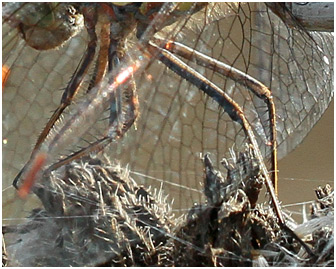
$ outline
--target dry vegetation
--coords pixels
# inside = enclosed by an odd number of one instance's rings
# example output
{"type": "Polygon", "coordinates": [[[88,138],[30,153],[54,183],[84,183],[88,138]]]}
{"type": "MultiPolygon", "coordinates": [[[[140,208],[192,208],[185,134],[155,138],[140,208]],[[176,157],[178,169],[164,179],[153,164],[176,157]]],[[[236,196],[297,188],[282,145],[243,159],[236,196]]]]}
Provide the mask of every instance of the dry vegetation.
{"type": "Polygon", "coordinates": [[[287,221],[296,233],[311,249],[315,255],[308,255],[300,243],[281,228],[271,207],[264,204],[258,204],[257,200],[263,181],[253,156],[253,152],[250,148],[232,161],[223,163],[228,172],[225,179],[212,165],[209,156],[204,156],[204,193],[207,203],[193,206],[186,215],[178,218],[173,215],[170,202],[161,191],[152,192],[133,181],[127,171],[117,165],[113,165],[106,158],[88,157],[64,167],[41,181],[35,186],[34,191],[41,201],[44,207],[32,211],[25,224],[16,226],[4,227],[6,246],[3,250],[3,266],[91,266],[95,265],[118,266],[334,266],[333,247],[333,191],[327,186],[316,190],[317,199],[311,208],[309,219],[304,223],[298,224],[288,217],[287,221]]]}

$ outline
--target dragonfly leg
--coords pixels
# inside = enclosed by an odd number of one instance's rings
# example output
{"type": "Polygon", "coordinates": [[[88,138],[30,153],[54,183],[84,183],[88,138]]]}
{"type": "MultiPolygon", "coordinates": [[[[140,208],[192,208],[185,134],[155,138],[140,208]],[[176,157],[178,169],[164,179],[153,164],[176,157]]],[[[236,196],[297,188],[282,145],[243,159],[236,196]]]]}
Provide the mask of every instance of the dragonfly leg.
{"type": "Polygon", "coordinates": [[[218,103],[231,118],[242,126],[248,138],[254,149],[257,160],[262,174],[265,179],[266,186],[271,198],[272,204],[280,225],[286,232],[298,240],[298,241],[304,248],[311,257],[315,256],[310,247],[291,230],[287,225],[282,213],[281,208],[267,169],[251,126],[245,116],[243,111],[239,105],[217,86],[182,61],[171,53],[154,44],[150,44],[148,48],[151,52],[158,54],[158,59],[170,69],[197,87],[218,103]]]}
{"type": "MultiPolygon", "coordinates": [[[[277,148],[276,119],[275,106],[271,90],[262,83],[254,78],[243,72],[229,65],[219,61],[180,43],[173,41],[164,41],[165,47],[166,50],[184,58],[195,62],[199,65],[203,66],[227,77],[244,86],[259,98],[263,100],[266,104],[270,122],[270,145],[272,146],[271,155],[271,160],[272,182],[277,196],[278,193],[278,179],[277,156],[277,148]]],[[[158,45],[162,44],[162,40],[157,39],[153,41],[158,45]]]]}
{"type": "MultiPolygon", "coordinates": [[[[139,109],[138,97],[134,80],[132,78],[127,86],[121,86],[111,93],[110,100],[110,106],[109,110],[110,112],[108,128],[104,136],[93,143],[91,143],[86,147],[74,153],[55,163],[48,168],[47,171],[52,171],[74,160],[93,152],[101,152],[106,146],[122,137],[135,122],[137,118],[139,109]]],[[[106,29],[105,35],[100,41],[105,43],[101,45],[101,49],[104,48],[104,50],[98,58],[96,66],[97,71],[95,74],[91,84],[95,85],[101,81],[105,74],[102,69],[106,70],[106,66],[107,66],[108,73],[112,73],[114,69],[119,67],[120,60],[126,57],[124,53],[124,46],[125,46],[123,38],[116,39],[111,31],[109,39],[107,37],[108,29],[106,29]],[[107,61],[107,65],[101,63],[106,59],[107,61]],[[99,68],[99,66],[103,66],[103,68],[99,68]]],[[[112,83],[114,78],[110,77],[108,82],[112,83]]]]}
{"type": "MultiPolygon", "coordinates": [[[[60,104],[51,117],[40,135],[33,150],[32,156],[35,152],[43,142],[50,131],[65,109],[67,107],[71,104],[74,98],[78,92],[86,74],[93,60],[95,53],[97,45],[97,36],[95,30],[96,18],[90,20],[91,23],[86,23],[86,27],[89,37],[87,48],[85,54],[67,86],[62,96],[60,104]]],[[[89,20],[85,19],[86,22],[89,20]]]]}
{"type": "Polygon", "coordinates": [[[130,127],[134,125],[138,115],[139,111],[138,97],[136,92],[135,83],[131,82],[129,86],[124,90],[122,94],[122,98],[115,98],[111,99],[111,107],[118,107],[122,106],[122,110],[117,112],[116,114],[114,109],[111,109],[109,127],[104,136],[88,146],[78,151],[55,163],[48,168],[46,172],[52,171],[64,165],[69,163],[74,160],[82,157],[90,153],[103,151],[102,150],[111,143],[116,141],[123,137],[130,127]]]}
{"type": "Polygon", "coordinates": [[[97,44],[97,36],[95,32],[94,27],[96,23],[96,20],[91,20],[91,24],[86,24],[86,28],[89,36],[89,40],[87,48],[85,54],[71,79],[63,93],[60,104],[51,117],[44,128],[39,136],[32,152],[29,160],[19,173],[15,178],[12,185],[16,188],[18,188],[19,181],[22,175],[30,164],[33,157],[38,150],[45,139],[65,109],[65,108],[69,106],[77,93],[84,78],[94,57],[97,44]]]}

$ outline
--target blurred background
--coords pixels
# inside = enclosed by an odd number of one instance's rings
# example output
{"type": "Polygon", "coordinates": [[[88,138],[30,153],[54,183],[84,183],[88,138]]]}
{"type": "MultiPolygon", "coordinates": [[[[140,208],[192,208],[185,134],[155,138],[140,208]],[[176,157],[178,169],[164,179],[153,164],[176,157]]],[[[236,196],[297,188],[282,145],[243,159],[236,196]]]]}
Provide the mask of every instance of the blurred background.
{"type": "Polygon", "coordinates": [[[334,188],[334,100],[332,102],[327,110],[302,143],[298,147],[279,162],[279,198],[284,205],[306,201],[309,201],[315,199],[315,195],[314,191],[316,187],[329,184],[334,188]]]}

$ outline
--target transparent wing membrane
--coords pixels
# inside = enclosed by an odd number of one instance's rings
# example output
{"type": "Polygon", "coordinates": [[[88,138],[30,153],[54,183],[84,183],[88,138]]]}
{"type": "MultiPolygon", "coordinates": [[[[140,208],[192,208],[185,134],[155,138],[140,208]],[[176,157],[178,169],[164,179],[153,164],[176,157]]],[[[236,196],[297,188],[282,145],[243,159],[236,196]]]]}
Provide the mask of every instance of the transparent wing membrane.
{"type": "MultiPolygon", "coordinates": [[[[149,233],[164,237],[164,242],[175,239],[182,245],[201,252],[196,243],[178,233],[174,235],[172,227],[177,223],[172,214],[168,201],[176,215],[189,212],[194,204],[209,202],[209,196],[205,195],[203,178],[206,160],[200,157],[209,154],[215,168],[221,167],[221,159],[236,160],[232,152],[244,152],[250,139],[235,113],[220,105],[187,78],[168,68],[150,47],[154,43],[172,54],[221,90],[240,107],[254,135],[266,166],[271,170],[274,151],[272,136],[276,133],[278,157],[282,158],[300,144],[325,111],[333,97],[334,35],[330,32],[309,32],[294,19],[290,23],[274,14],[270,7],[262,3],[211,3],[190,5],[134,4],[125,5],[76,3],[76,4],[6,3],[3,7],[2,46],[3,84],[3,218],[6,225],[19,225],[35,205],[31,194],[26,200],[20,200],[12,183],[15,178],[21,187],[26,177],[36,168],[36,176],[27,190],[35,193],[45,209],[56,211],[55,215],[34,210],[30,218],[32,225],[45,213],[47,221],[40,224],[45,228],[51,225],[53,229],[66,224],[52,221],[52,217],[65,217],[68,209],[71,217],[89,212],[88,218],[97,218],[89,225],[97,225],[97,238],[105,237],[118,247],[103,244],[91,238],[76,242],[70,240],[73,248],[85,245],[84,241],[92,242],[92,248],[86,249],[97,261],[78,255],[74,260],[69,253],[57,253],[67,257],[63,265],[84,265],[109,264],[117,252],[121,255],[136,255],[130,242],[139,240],[141,247],[150,253],[165,251],[157,247],[155,239],[146,239],[149,233]],[[137,205],[158,198],[158,207],[167,207],[162,214],[155,210],[155,205],[144,210],[151,215],[140,220],[152,228],[134,231],[136,224],[125,215],[137,214],[137,205]],[[270,108],[264,95],[254,92],[248,78],[252,78],[269,92],[275,108],[275,122],[270,117],[270,108]],[[187,47],[191,54],[189,58],[164,45],[170,42],[187,47]],[[229,67],[225,75],[209,65],[212,59],[229,67]],[[110,162],[127,168],[131,179],[118,168],[112,169],[110,162]],[[125,219],[126,226],[105,226],[112,219],[118,223],[125,219]],[[118,203],[105,197],[112,193],[118,193],[118,203]],[[123,235],[104,237],[108,233],[112,234],[119,229],[123,230],[123,235]],[[41,157],[43,152],[45,159],[38,169],[36,159],[41,157]],[[103,153],[109,160],[98,158],[88,156],[103,153]],[[78,197],[81,210],[76,211],[74,197],[78,197]],[[107,177],[115,173],[123,173],[119,179],[107,177]],[[193,58],[196,54],[202,55],[204,62],[193,58]],[[101,177],[105,178],[97,185],[89,183],[97,181],[101,177]],[[98,211],[92,211],[91,205],[99,205],[98,211]],[[98,249],[106,251],[96,256],[98,249]],[[122,241],[123,236],[130,241],[122,241]],[[54,121],[49,120],[57,114],[54,121]],[[87,169],[85,163],[91,163],[87,169]]],[[[87,224],[72,222],[67,227],[80,235],[85,229],[77,228],[87,224]]],[[[42,252],[34,262],[51,265],[42,252]]],[[[27,263],[31,262],[30,256],[25,258],[27,263]]],[[[245,257],[248,263],[253,257],[245,257]]]]}

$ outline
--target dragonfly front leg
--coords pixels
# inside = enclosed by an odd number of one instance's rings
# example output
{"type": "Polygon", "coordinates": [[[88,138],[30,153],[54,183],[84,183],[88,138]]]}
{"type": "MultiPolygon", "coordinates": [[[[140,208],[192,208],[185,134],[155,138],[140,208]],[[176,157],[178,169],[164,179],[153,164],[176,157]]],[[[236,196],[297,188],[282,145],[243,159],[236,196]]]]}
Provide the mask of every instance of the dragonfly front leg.
{"type": "MultiPolygon", "coordinates": [[[[116,88],[115,92],[110,96],[110,113],[109,126],[103,137],[99,139],[78,151],[77,151],[53,164],[43,171],[44,173],[48,173],[74,160],[93,152],[100,152],[109,144],[117,140],[123,136],[134,123],[138,114],[138,98],[136,92],[135,83],[132,78],[126,85],[122,85],[116,88]]],[[[113,46],[112,54],[110,49],[108,53],[114,55],[111,57],[105,57],[105,63],[102,63],[101,57],[98,57],[96,68],[97,75],[94,76],[92,81],[98,83],[95,87],[97,91],[96,94],[100,93],[101,88],[104,83],[100,83],[102,80],[104,75],[98,75],[100,74],[105,74],[99,69],[103,69],[106,71],[107,66],[114,67],[108,63],[117,59],[124,58],[123,49],[123,40],[115,41],[108,39],[104,39],[110,43],[108,47],[109,49],[113,46]]],[[[35,182],[37,172],[32,175],[28,172],[28,176],[24,181],[19,190],[19,196],[24,197],[29,193],[31,188],[33,185],[33,179],[35,182]]],[[[105,45],[101,47],[107,48],[105,45]]],[[[107,71],[111,71],[109,67],[107,71]]],[[[36,170],[40,169],[38,166],[36,170]]],[[[35,161],[33,167],[35,167],[35,161]]]]}
{"type": "Polygon", "coordinates": [[[89,40],[87,48],[84,57],[83,57],[79,66],[75,72],[63,93],[60,104],[53,114],[40,134],[34,147],[29,160],[19,173],[15,178],[13,182],[13,185],[17,190],[20,179],[22,175],[30,165],[31,161],[43,142],[44,142],[47,136],[53,128],[55,124],[59,119],[64,110],[71,104],[74,98],[78,92],[85,76],[94,57],[96,49],[97,43],[97,36],[95,32],[95,27],[97,20],[96,16],[93,14],[90,19],[90,23],[86,23],[86,28],[89,36],[89,40]]]}
{"type": "Polygon", "coordinates": [[[96,51],[97,43],[97,37],[95,29],[97,22],[97,14],[95,13],[90,15],[88,20],[88,14],[84,14],[86,28],[89,38],[87,48],[85,54],[80,63],[63,93],[60,104],[51,117],[40,135],[33,150],[32,155],[39,147],[55,124],[55,123],[63,112],[72,102],[74,98],[78,92],[83,81],[93,60],[96,51]]]}
{"type": "MultiPolygon", "coordinates": [[[[134,81],[131,81],[127,87],[122,92],[121,98],[111,98],[111,108],[116,107],[121,107],[121,109],[115,113],[114,109],[111,109],[109,127],[103,137],[86,147],[70,155],[48,167],[44,172],[47,174],[56,169],[88,154],[95,152],[99,152],[105,149],[105,147],[123,137],[124,135],[135,122],[139,112],[138,98],[134,81]]],[[[46,157],[42,155],[38,155],[43,158],[38,158],[34,162],[33,166],[30,170],[18,192],[19,196],[23,198],[30,192],[36,178],[38,172],[44,164],[46,157]]],[[[37,195],[43,195],[39,189],[37,195]]],[[[118,91],[122,90],[119,87],[118,91]]]]}
{"type": "MultiPolygon", "coordinates": [[[[74,160],[82,157],[88,154],[104,150],[109,144],[122,138],[129,129],[135,122],[139,113],[139,108],[138,95],[137,95],[135,82],[132,78],[126,85],[122,85],[116,88],[116,90],[110,95],[109,121],[108,127],[102,138],[98,139],[93,143],[91,143],[86,147],[74,153],[55,163],[48,168],[46,172],[52,171],[74,160]]],[[[117,39],[114,38],[111,32],[111,38],[109,39],[108,54],[105,58],[108,59],[107,67],[108,73],[111,73],[114,69],[119,67],[120,63],[120,60],[125,58],[124,45],[125,40],[123,38],[117,39]]],[[[113,83],[114,77],[109,77],[109,83],[113,83]]],[[[96,66],[100,66],[99,60],[98,58],[96,66]]],[[[97,80],[98,75],[93,78],[97,80]]],[[[96,87],[100,87],[100,85],[96,85],[96,87]]]]}
{"type": "Polygon", "coordinates": [[[115,94],[111,96],[110,113],[109,126],[104,136],[88,146],[70,155],[56,163],[50,166],[46,171],[47,173],[57,169],[58,168],[69,163],[74,160],[95,152],[97,153],[103,150],[111,143],[115,142],[124,136],[130,128],[134,125],[136,120],[139,113],[139,107],[138,98],[134,81],[131,81],[126,89],[122,89],[118,88],[115,94]],[[115,109],[120,108],[122,109],[115,109]]]}

